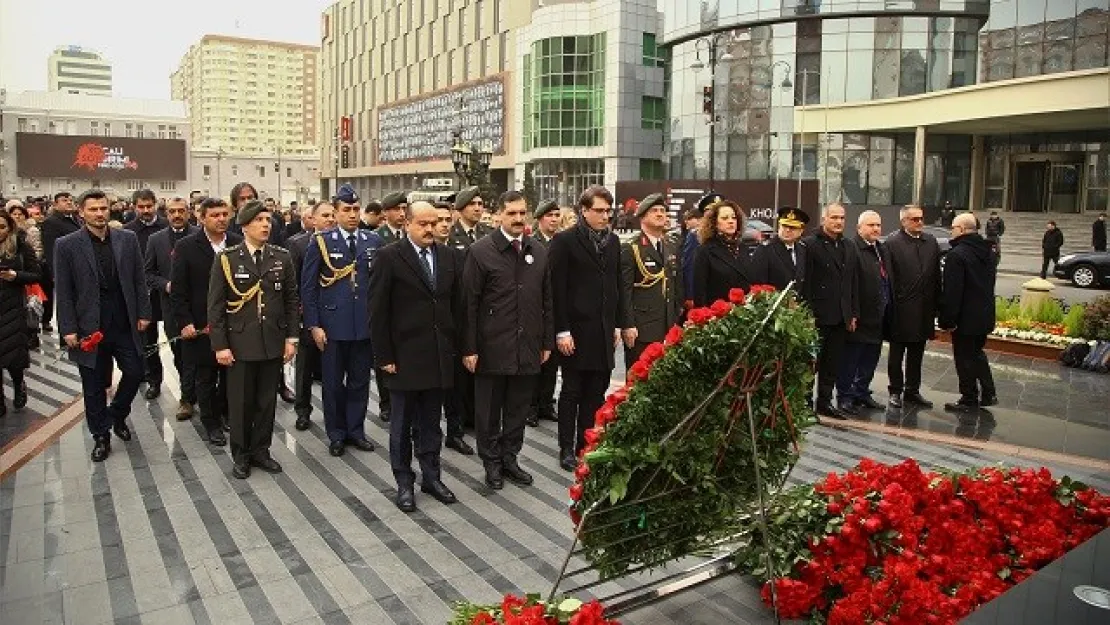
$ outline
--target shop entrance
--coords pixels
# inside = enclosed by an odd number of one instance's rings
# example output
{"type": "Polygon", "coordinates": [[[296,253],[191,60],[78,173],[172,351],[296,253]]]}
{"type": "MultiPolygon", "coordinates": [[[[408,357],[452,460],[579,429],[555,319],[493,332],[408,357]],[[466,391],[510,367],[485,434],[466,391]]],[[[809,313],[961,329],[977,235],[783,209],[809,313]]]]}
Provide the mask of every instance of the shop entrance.
{"type": "Polygon", "coordinates": [[[1017,158],[1013,164],[1013,171],[1010,209],[1015,212],[1032,212],[1077,213],[1082,211],[1082,202],[1084,167],[1082,154],[1058,153],[1048,154],[1025,155],[1017,158]]]}

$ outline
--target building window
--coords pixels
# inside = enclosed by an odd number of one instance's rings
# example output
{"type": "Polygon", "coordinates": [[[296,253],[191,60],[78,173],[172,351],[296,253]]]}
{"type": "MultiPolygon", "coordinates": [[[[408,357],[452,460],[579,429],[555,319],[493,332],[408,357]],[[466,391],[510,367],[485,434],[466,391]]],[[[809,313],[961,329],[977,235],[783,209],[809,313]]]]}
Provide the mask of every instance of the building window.
{"type": "Polygon", "coordinates": [[[136,127],[136,137],[141,138],[145,137],[144,136],[144,128],[143,124],[137,124],[136,127]]]}
{"type": "Polygon", "coordinates": [[[113,136],[112,135],[111,125],[110,122],[104,122],[103,131],[104,129],[104,136],[107,137],[113,136]]]}
{"type": "Polygon", "coordinates": [[[231,174],[233,177],[238,176],[238,169],[237,165],[232,164],[234,165],[231,165],[231,174]]]}
{"type": "Polygon", "coordinates": [[[291,178],[292,178],[293,174],[292,173],[292,169],[291,167],[287,167],[286,170],[286,177],[291,178]]]}
{"type": "Polygon", "coordinates": [[[90,124],[90,136],[100,136],[99,122],[93,120],[90,124]]]}
{"type": "Polygon", "coordinates": [[[203,176],[207,176],[206,177],[211,175],[211,169],[210,165],[203,165],[202,169],[203,171],[203,176]]]}
{"type": "Polygon", "coordinates": [[[178,136],[178,131],[176,125],[170,125],[168,128],[168,137],[171,139],[177,139],[179,135],[178,136]]]}
{"type": "Polygon", "coordinates": [[[640,180],[664,180],[663,161],[655,159],[639,159],[639,166],[640,180]]]}
{"type": "Polygon", "coordinates": [[[266,170],[265,166],[259,165],[258,167],[257,165],[258,175],[260,177],[265,177],[266,170]]]}
{"type": "Polygon", "coordinates": [[[134,137],[134,132],[133,125],[130,123],[126,123],[124,129],[125,127],[125,137],[134,137]]]}
{"type": "Polygon", "coordinates": [[[591,36],[556,37],[533,42],[530,54],[525,55],[523,85],[523,150],[527,151],[533,148],[598,146],[602,144],[604,132],[606,38],[603,33],[591,36]]]}
{"type": "Polygon", "coordinates": [[[159,125],[158,128],[158,132],[157,137],[160,139],[165,139],[166,137],[166,126],[164,125],[159,125]]]}
{"type": "Polygon", "coordinates": [[[176,181],[162,181],[160,184],[160,189],[164,191],[172,191],[176,190],[176,181]]]}
{"type": "Polygon", "coordinates": [[[132,191],[136,191],[144,187],[141,181],[134,180],[130,180],[127,184],[128,190],[132,191]]]}
{"type": "Polygon", "coordinates": [[[28,120],[25,118],[17,118],[17,132],[27,132],[28,120]]]}
{"type": "Polygon", "coordinates": [[[653,67],[664,67],[665,63],[664,51],[658,47],[655,33],[643,33],[643,53],[642,62],[644,66],[653,67]]]}
{"type": "Polygon", "coordinates": [[[655,130],[660,130],[664,129],[665,123],[665,102],[663,98],[647,96],[642,96],[642,118],[641,125],[642,129],[655,130]]]}
{"type": "Polygon", "coordinates": [[[51,134],[58,134],[57,130],[58,130],[56,125],[54,121],[49,121],[48,124],[48,133],[51,134]]]}

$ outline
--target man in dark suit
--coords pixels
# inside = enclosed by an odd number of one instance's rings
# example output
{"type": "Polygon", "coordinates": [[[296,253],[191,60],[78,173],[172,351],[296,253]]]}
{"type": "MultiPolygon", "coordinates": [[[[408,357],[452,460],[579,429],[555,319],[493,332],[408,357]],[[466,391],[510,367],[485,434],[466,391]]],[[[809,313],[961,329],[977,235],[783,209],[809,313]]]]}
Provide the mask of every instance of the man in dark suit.
{"type": "Polygon", "coordinates": [[[66,235],[77,231],[82,227],[74,205],[73,197],[67,192],[60,192],[54,195],[53,207],[40,227],[44,256],[45,265],[44,280],[42,286],[47,297],[41,322],[43,331],[47,333],[54,331],[51,325],[55,307],[54,284],[54,248],[57,240],[66,235]]]}
{"type": "Polygon", "coordinates": [[[753,282],[757,284],[769,284],[782,291],[790,282],[794,282],[795,293],[802,293],[804,289],[806,258],[806,248],[801,238],[810,217],[802,210],[789,207],[783,207],[778,210],[778,236],[765,245],[757,246],[752,255],[753,282]]]}
{"type": "Polygon", "coordinates": [[[596,185],[585,189],[579,200],[580,215],[576,226],[558,233],[549,245],[549,262],[552,283],[554,326],[563,375],[563,383],[558,405],[559,419],[558,430],[560,466],[570,472],[576,467],[576,456],[584,446],[584,432],[593,426],[595,413],[602,404],[615,363],[615,349],[621,338],[620,329],[631,327],[621,296],[620,241],[609,228],[614,198],[606,188],[596,185]]]}
{"type": "MultiPolygon", "coordinates": [[[[538,426],[540,418],[558,422],[554,394],[559,366],[557,357],[552,357],[542,363],[536,383],[527,423],[531,426],[538,426]]],[[[533,213],[536,223],[533,241],[547,248],[558,230],[560,211],[557,201],[548,200],[540,203],[533,213]]]]}
{"type": "Polygon", "coordinates": [[[369,200],[363,208],[359,225],[359,229],[376,230],[380,227],[382,218],[382,203],[375,200],[369,200]]]}
{"type": "Polygon", "coordinates": [[[550,358],[554,342],[550,280],[545,247],[524,236],[527,202],[519,191],[507,191],[500,198],[502,220],[499,230],[472,245],[466,259],[463,278],[466,315],[462,335],[463,362],[469,372],[475,374],[476,434],[478,453],[484,463],[486,484],[497,491],[503,487],[503,479],[525,486],[532,484],[534,478],[520,467],[517,458],[523,447],[526,421],[540,367],[550,358]]]}
{"type": "Polygon", "coordinates": [[[228,400],[227,391],[227,369],[216,362],[210,342],[208,310],[208,292],[211,270],[217,253],[242,241],[240,237],[227,231],[230,209],[220,198],[205,198],[199,208],[200,230],[183,238],[174,246],[170,298],[172,313],[175,323],[180,328],[183,362],[193,367],[198,410],[207,439],[214,446],[226,446],[226,436],[228,400]]]}
{"type": "Polygon", "coordinates": [[[456,321],[461,315],[461,268],[454,253],[434,243],[434,232],[438,217],[435,208],[427,202],[415,202],[410,211],[406,241],[384,247],[379,251],[370,280],[370,320],[375,362],[387,375],[386,384],[391,393],[394,416],[390,423],[390,460],[398,488],[396,504],[404,513],[416,510],[414,493],[415,475],[410,465],[414,449],[422,472],[421,491],[446,504],[454,503],[457,497],[442,483],[440,468],[442,390],[453,385],[454,362],[458,359],[456,321]]]}
{"type": "Polygon", "coordinates": [[[890,278],[879,238],[883,235],[881,217],[876,211],[863,211],[858,220],[857,236],[848,240],[848,244],[854,244],[858,252],[857,278],[860,312],[855,331],[849,332],[837,380],[837,400],[840,411],[848,415],[857,416],[861,408],[883,409],[884,405],[877,402],[872,398],[870,386],[878,362],[880,358],[884,332],[889,324],[889,312],[892,295],[890,278]]]}
{"type": "Polygon", "coordinates": [[[166,208],[169,226],[151,235],[147,241],[145,260],[145,273],[152,300],[158,300],[166,336],[170,338],[174,365],[180,378],[181,396],[176,416],[178,420],[186,420],[192,417],[196,395],[193,366],[184,361],[182,340],[178,339],[180,328],[175,321],[170,301],[170,292],[172,288],[172,266],[174,245],[183,238],[197,232],[198,228],[188,224],[189,210],[184,198],[176,197],[167,201],[166,208]]]}
{"type": "Polygon", "coordinates": [[[54,251],[55,277],[59,331],[68,350],[70,359],[78,364],[82,383],[86,421],[95,442],[91,457],[94,462],[102,462],[111,452],[109,428],[124,441],[131,440],[131,433],[125,421],[142,380],[142,333],[150,323],[151,313],[141,251],[134,233],[124,230],[111,232],[107,224],[109,205],[106,195],[97,188],[83,193],[78,202],[86,227],[58,239],[54,251]],[[123,376],[111,405],[107,404],[105,383],[114,358],[123,376]],[[98,333],[102,337],[97,344],[95,337],[98,333]]]}
{"type": "MultiPolygon", "coordinates": [[[[457,373],[455,386],[443,390],[443,409],[446,426],[446,441],[445,446],[451,446],[464,455],[473,455],[475,450],[464,440],[463,420],[460,407],[460,403],[456,396],[458,389],[457,373]]],[[[451,205],[444,203],[436,203],[437,221],[434,236],[436,244],[440,246],[446,246],[454,218],[451,205]]],[[[445,247],[456,257],[455,261],[460,269],[464,266],[467,251],[449,247],[445,247]]],[[[455,367],[462,367],[460,360],[455,367]]]]}
{"type": "MultiPolygon", "coordinates": [[[[953,359],[955,363],[961,398],[955,403],[945,403],[945,410],[958,413],[976,413],[979,408],[996,405],[998,401],[995,385],[987,357],[983,349],[988,335],[995,329],[995,301],[996,267],[991,243],[979,235],[973,215],[963,214],[956,217],[952,226],[951,251],[946,255],[943,273],[943,286],[938,323],[939,327],[952,333],[953,359]]],[[[989,413],[984,412],[984,418],[994,420],[989,413]]]]}
{"type": "Polygon", "coordinates": [[[832,404],[833,393],[848,333],[855,331],[859,316],[858,277],[858,252],[856,246],[844,240],[845,208],[837,202],[823,207],[821,221],[821,228],[817,233],[806,238],[805,299],[814,314],[819,335],[817,399],[815,404],[816,414],[844,420],[847,416],[832,404]]]}
{"type": "Polygon", "coordinates": [[[458,220],[452,228],[448,240],[448,245],[457,249],[466,250],[479,239],[492,233],[495,229],[480,222],[484,209],[484,201],[480,194],[478,186],[472,186],[463,189],[456,194],[454,206],[458,216],[458,220]]]}
{"type": "MultiPolygon", "coordinates": [[[[312,400],[311,391],[313,379],[322,380],[320,350],[316,347],[308,330],[304,325],[302,315],[302,324],[299,344],[294,363],[295,375],[294,390],[296,397],[294,404],[294,411],[296,415],[295,428],[300,431],[306,431],[311,425],[312,400]]],[[[287,244],[297,275],[298,284],[301,284],[303,266],[307,248],[316,232],[322,232],[332,229],[335,225],[335,208],[328,202],[321,202],[313,206],[305,206],[302,217],[305,221],[307,229],[287,240],[287,244]]]]}
{"type": "MultiPolygon", "coordinates": [[[[136,190],[132,197],[136,217],[124,225],[124,229],[130,230],[136,234],[141,249],[145,255],[148,241],[151,235],[164,229],[167,225],[166,219],[159,215],[156,207],[157,199],[149,188],[136,190]]],[[[160,388],[163,377],[163,369],[160,355],[156,348],[159,338],[158,322],[163,318],[158,294],[151,291],[152,321],[144,333],[145,349],[149,352],[145,357],[145,380],[148,386],[144,394],[145,399],[154,401],[160,394],[160,388]]]]}
{"type": "Polygon", "coordinates": [[[278,473],[283,470],[270,454],[277,399],[270,390],[276,387],[281,377],[283,363],[288,363],[294,357],[298,340],[300,315],[295,271],[289,253],[283,248],[267,243],[272,225],[272,215],[261,202],[254,200],[246,203],[239,210],[236,218],[244,233],[244,243],[226,249],[217,255],[211,270],[208,295],[208,313],[211,329],[211,341],[217,362],[228,367],[228,413],[233,461],[232,476],[238,479],[249,478],[252,466],[270,473],[278,473]]]}
{"type": "Polygon", "coordinates": [[[363,451],[373,451],[374,446],[367,437],[364,426],[367,408],[372,359],[369,317],[369,275],[382,241],[376,234],[358,229],[360,217],[359,199],[353,188],[345,184],[340,187],[333,201],[337,216],[337,227],[316,233],[306,251],[301,282],[304,324],[322,355],[322,403],[331,456],[341,456],[348,445],[363,451]]]}
{"type": "Polygon", "coordinates": [[[383,219],[384,223],[375,231],[385,244],[393,243],[406,237],[405,228],[405,217],[408,207],[407,194],[402,191],[388,194],[381,202],[383,219]]]}
{"type": "Polygon", "coordinates": [[[631,367],[650,343],[662,341],[670,327],[678,322],[683,309],[684,295],[682,280],[681,251],[673,240],[668,239],[666,232],[669,224],[669,216],[663,193],[648,195],[638,206],[635,215],[642,231],[621,247],[622,296],[632,327],[626,330],[625,343],[625,366],[631,367]]]}
{"type": "Polygon", "coordinates": [[[286,243],[292,238],[306,231],[312,229],[312,212],[310,208],[299,209],[291,204],[290,211],[292,217],[291,221],[284,226],[283,236],[286,243]]]}

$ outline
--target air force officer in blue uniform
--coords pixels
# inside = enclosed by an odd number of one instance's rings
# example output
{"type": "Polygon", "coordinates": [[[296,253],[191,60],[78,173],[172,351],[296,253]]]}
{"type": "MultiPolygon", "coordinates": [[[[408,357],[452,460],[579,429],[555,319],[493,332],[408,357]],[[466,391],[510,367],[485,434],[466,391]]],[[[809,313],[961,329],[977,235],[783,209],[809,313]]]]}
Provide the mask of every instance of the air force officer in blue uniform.
{"type": "Polygon", "coordinates": [[[372,358],[368,305],[370,271],[382,239],[375,233],[359,228],[360,212],[358,196],[350,185],[342,185],[334,199],[337,223],[336,228],[315,234],[306,249],[301,279],[304,324],[322,354],[322,400],[326,431],[330,441],[329,451],[334,456],[343,455],[346,445],[370,452],[375,448],[366,436],[364,425],[367,408],[372,358]]]}

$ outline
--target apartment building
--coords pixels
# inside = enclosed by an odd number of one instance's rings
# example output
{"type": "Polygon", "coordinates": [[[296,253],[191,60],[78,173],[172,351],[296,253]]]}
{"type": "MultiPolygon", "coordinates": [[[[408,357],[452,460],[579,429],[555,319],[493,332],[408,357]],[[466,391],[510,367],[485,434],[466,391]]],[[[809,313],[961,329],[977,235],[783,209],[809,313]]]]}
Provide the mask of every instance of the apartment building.
{"type": "Polygon", "coordinates": [[[57,47],[48,58],[48,91],[61,91],[73,94],[100,95],[110,96],[112,92],[112,65],[97,52],[76,46],[57,47]]]}

